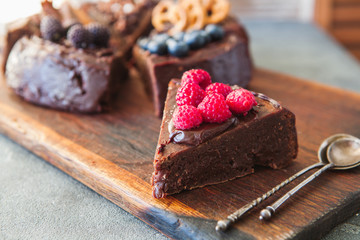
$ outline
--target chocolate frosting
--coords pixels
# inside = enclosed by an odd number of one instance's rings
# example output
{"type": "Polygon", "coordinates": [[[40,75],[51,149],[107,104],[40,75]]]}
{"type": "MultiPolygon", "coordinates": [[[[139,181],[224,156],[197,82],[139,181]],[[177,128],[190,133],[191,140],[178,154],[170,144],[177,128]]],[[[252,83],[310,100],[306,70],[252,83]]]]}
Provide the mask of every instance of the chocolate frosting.
{"type": "Polygon", "coordinates": [[[174,125],[172,119],[168,125],[170,136],[170,142],[178,143],[182,143],[192,145],[198,145],[220,134],[228,129],[234,125],[236,125],[237,121],[238,121],[236,117],[232,117],[225,122],[218,124],[215,123],[211,124],[203,124],[196,129],[186,130],[182,130],[176,129],[174,125]]]}
{"type": "MultiPolygon", "coordinates": [[[[219,135],[229,129],[240,124],[245,124],[250,121],[256,118],[259,118],[271,111],[269,108],[281,108],[279,103],[263,94],[259,93],[251,92],[257,99],[258,105],[256,106],[245,115],[241,115],[233,116],[225,122],[217,124],[218,123],[203,123],[198,127],[194,129],[186,130],[182,130],[176,129],[174,125],[172,120],[168,123],[169,139],[169,143],[171,142],[181,144],[193,145],[196,146],[210,139],[219,135]],[[264,102],[270,103],[265,105],[264,102]]],[[[239,86],[233,86],[232,89],[239,89],[239,86]]]]}

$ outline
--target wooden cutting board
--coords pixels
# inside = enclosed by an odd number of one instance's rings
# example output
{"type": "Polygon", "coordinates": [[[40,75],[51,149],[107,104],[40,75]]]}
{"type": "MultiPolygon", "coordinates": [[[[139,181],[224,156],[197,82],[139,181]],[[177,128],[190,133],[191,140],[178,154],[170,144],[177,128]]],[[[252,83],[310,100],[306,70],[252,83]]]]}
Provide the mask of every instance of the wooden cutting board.
{"type": "Polygon", "coordinates": [[[4,81],[0,80],[0,132],[6,135],[119,206],[168,236],[177,239],[311,239],[320,237],[334,226],[360,209],[360,168],[344,171],[329,171],[301,190],[280,208],[271,221],[263,223],[258,220],[258,212],[305,178],[305,175],[250,212],[229,231],[225,233],[217,233],[214,229],[217,220],[222,219],[235,210],[251,201],[301,169],[318,161],[316,155],[318,147],[323,139],[334,133],[347,133],[360,137],[360,95],[263,70],[256,70],[254,78],[249,86],[252,90],[264,93],[278,100],[294,112],[297,118],[297,128],[300,149],[297,160],[287,169],[275,170],[264,168],[256,168],[255,174],[225,183],[185,192],[160,200],[153,199],[151,195],[150,177],[152,172],[152,161],[159,132],[160,120],[154,116],[152,104],[145,95],[141,83],[135,76],[124,85],[120,92],[116,110],[107,113],[95,115],[86,115],[74,114],[38,107],[23,101],[6,88],[4,81]]]}

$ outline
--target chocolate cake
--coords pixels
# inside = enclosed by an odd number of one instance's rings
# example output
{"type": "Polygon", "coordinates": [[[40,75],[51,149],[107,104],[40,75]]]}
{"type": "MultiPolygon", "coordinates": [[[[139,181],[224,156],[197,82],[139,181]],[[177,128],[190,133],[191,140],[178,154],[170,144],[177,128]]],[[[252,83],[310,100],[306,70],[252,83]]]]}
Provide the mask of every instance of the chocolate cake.
{"type": "Polygon", "coordinates": [[[213,77],[213,81],[230,84],[236,84],[243,87],[247,86],[252,76],[252,63],[249,52],[249,39],[243,26],[233,17],[229,15],[231,6],[229,0],[204,1],[182,0],[176,1],[164,0],[159,2],[153,10],[152,23],[155,29],[148,37],[141,39],[133,49],[133,54],[136,65],[145,83],[145,87],[154,102],[155,114],[161,117],[166,97],[167,87],[171,78],[180,78],[183,71],[195,68],[200,68],[209,72],[213,77]]]}
{"type": "Polygon", "coordinates": [[[116,90],[119,83],[120,76],[126,72],[122,67],[121,59],[113,55],[111,49],[93,50],[77,49],[71,46],[57,44],[35,36],[21,38],[15,45],[9,56],[7,65],[6,78],[8,84],[15,92],[26,100],[33,103],[49,107],[68,111],[88,113],[93,112],[100,112],[109,102],[112,90],[116,90]]]}
{"type": "MultiPolygon", "coordinates": [[[[253,93],[257,103],[247,114],[234,115],[222,123],[203,123],[197,128],[186,130],[175,129],[172,118],[177,105],[175,97],[180,86],[180,80],[172,79],[169,84],[158,144],[154,159],[154,172],[152,177],[153,195],[156,199],[185,190],[188,190],[211,184],[222,183],[254,172],[254,165],[266,166],[276,169],[285,167],[296,157],[298,148],[294,114],[274,100],[260,93],[253,93]]],[[[240,88],[236,86],[232,89],[240,88]]]]}
{"type": "Polygon", "coordinates": [[[181,58],[169,55],[162,56],[145,51],[138,46],[134,46],[133,53],[136,65],[145,83],[147,92],[151,96],[154,103],[155,113],[157,116],[161,116],[163,110],[166,97],[167,89],[168,84],[171,78],[180,78],[184,71],[195,68],[200,68],[206,70],[212,75],[213,81],[239,85],[245,87],[250,81],[252,74],[252,62],[249,54],[248,43],[248,38],[245,29],[232,18],[228,18],[223,25],[225,35],[223,39],[219,41],[211,43],[200,49],[190,51],[188,56],[181,58]]]}
{"type": "Polygon", "coordinates": [[[59,9],[53,8],[51,1],[43,1],[43,12],[21,21],[17,21],[7,27],[6,47],[3,56],[6,77],[8,85],[19,95],[28,101],[36,104],[68,111],[88,113],[101,111],[109,106],[111,96],[115,93],[121,81],[127,78],[127,63],[131,49],[139,36],[149,31],[151,16],[151,10],[154,5],[154,1],[146,0],[136,3],[126,0],[113,0],[111,1],[85,4],[76,9],[67,2],[59,9]],[[62,29],[58,30],[58,35],[68,35],[57,39],[49,39],[43,36],[41,28],[44,19],[51,17],[51,23],[56,23],[53,27],[47,26],[48,31],[53,31],[60,23],[62,29]],[[101,27],[103,36],[97,37],[105,43],[96,44],[94,36],[90,35],[90,27],[96,35],[101,27]],[[73,42],[69,37],[69,31],[80,24],[83,31],[76,31],[72,34],[73,42]],[[99,23],[98,15],[113,20],[99,23]],[[84,43],[70,45],[75,41],[78,41],[79,37],[83,39],[84,43]],[[107,11],[115,5],[121,7],[116,11],[107,11]],[[128,10],[120,8],[126,5],[128,10]]]}

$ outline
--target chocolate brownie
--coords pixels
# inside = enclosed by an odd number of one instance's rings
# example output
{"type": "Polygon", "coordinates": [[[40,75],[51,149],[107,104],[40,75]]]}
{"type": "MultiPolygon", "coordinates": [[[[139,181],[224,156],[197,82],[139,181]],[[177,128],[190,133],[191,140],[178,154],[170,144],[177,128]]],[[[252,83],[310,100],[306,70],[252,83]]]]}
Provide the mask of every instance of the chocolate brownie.
{"type": "Polygon", "coordinates": [[[174,128],[172,119],[173,113],[177,107],[175,97],[180,86],[180,80],[170,80],[157,149],[154,158],[154,172],[152,177],[153,197],[160,198],[185,190],[201,187],[207,185],[225,182],[254,172],[254,165],[268,166],[275,169],[286,167],[297,155],[298,147],[294,114],[274,100],[260,93],[253,93],[257,102],[256,106],[245,115],[236,115],[222,123],[203,123],[197,128],[186,130],[178,130],[174,128]]]}
{"type": "Polygon", "coordinates": [[[167,89],[168,84],[171,78],[180,78],[184,71],[195,68],[201,68],[209,72],[212,76],[213,81],[231,84],[236,84],[243,87],[247,86],[252,76],[252,63],[249,52],[249,42],[247,34],[243,26],[234,19],[230,17],[222,23],[225,34],[224,38],[219,41],[213,42],[200,49],[190,51],[188,56],[181,58],[169,55],[161,56],[156,54],[152,54],[148,51],[143,50],[140,46],[134,46],[133,53],[136,65],[140,72],[145,84],[147,92],[151,95],[154,103],[155,114],[161,117],[166,97],[167,89]]]}
{"type": "Polygon", "coordinates": [[[48,41],[35,36],[29,38],[26,36],[17,41],[10,54],[8,59],[6,71],[6,79],[8,84],[15,92],[26,100],[33,103],[49,107],[68,111],[88,113],[93,112],[100,112],[108,105],[112,91],[116,91],[121,75],[128,73],[121,62],[121,58],[114,56],[112,50],[104,48],[100,50],[85,49],[76,49],[75,47],[64,44],[59,44],[48,41]]]}

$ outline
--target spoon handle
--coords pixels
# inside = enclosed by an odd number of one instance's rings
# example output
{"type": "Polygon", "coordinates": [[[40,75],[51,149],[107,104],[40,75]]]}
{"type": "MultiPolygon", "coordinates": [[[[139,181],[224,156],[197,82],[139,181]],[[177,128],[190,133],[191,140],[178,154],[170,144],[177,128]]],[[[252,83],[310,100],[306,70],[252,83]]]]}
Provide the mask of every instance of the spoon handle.
{"type": "Polygon", "coordinates": [[[225,219],[218,221],[216,227],[216,231],[220,231],[218,230],[224,231],[233,223],[234,223],[242,216],[250,210],[271,196],[280,189],[300,176],[312,169],[323,166],[325,164],[320,162],[315,164],[314,164],[298,172],[289,178],[279,184],[264,194],[260,197],[247,204],[230,215],[225,219]]]}
{"type": "Polygon", "coordinates": [[[261,220],[265,220],[270,219],[275,212],[277,208],[278,208],[287,200],[299,190],[308,183],[320,175],[328,169],[333,167],[334,165],[330,163],[324,166],[320,169],[311,175],[302,182],[295,187],[284,195],[284,196],[277,200],[276,202],[262,210],[260,213],[259,219],[261,220]]]}

